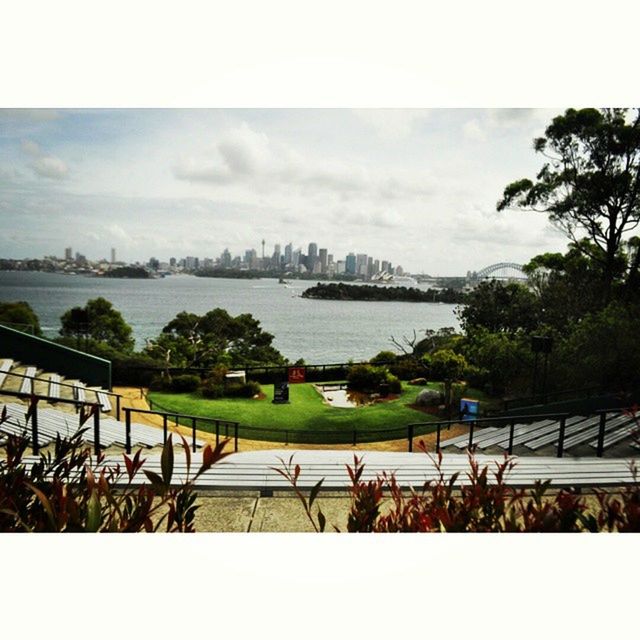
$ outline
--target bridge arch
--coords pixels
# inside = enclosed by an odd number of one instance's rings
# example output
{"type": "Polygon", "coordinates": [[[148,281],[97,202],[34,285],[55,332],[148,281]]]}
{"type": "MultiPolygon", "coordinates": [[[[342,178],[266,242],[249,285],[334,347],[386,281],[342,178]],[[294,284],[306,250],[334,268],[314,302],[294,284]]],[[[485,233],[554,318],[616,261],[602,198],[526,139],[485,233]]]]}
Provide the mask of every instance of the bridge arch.
{"type": "Polygon", "coordinates": [[[488,266],[472,274],[472,279],[477,280],[489,279],[506,280],[526,280],[527,276],[522,269],[523,265],[511,262],[500,262],[488,266]]]}

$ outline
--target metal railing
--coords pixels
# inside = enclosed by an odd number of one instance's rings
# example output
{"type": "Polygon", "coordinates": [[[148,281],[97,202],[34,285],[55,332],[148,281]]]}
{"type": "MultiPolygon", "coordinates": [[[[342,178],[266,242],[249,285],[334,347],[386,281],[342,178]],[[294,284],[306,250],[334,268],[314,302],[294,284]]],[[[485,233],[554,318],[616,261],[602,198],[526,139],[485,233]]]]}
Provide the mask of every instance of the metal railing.
{"type": "Polygon", "coordinates": [[[507,416],[488,418],[481,418],[470,420],[452,420],[427,423],[415,423],[408,425],[410,430],[409,441],[409,451],[413,451],[414,428],[428,424],[436,427],[436,453],[440,453],[441,431],[443,426],[460,425],[469,424],[469,431],[468,448],[472,450],[475,428],[481,425],[494,424],[499,424],[502,426],[509,426],[509,440],[507,449],[507,453],[511,455],[513,451],[513,444],[515,433],[515,427],[518,422],[540,420],[559,420],[559,440],[557,450],[557,456],[562,458],[563,454],[565,424],[567,419],[571,415],[568,413],[545,413],[516,416],[507,416]]]}
{"type": "Polygon", "coordinates": [[[100,451],[100,404],[97,402],[91,402],[46,396],[41,394],[25,393],[17,391],[13,391],[1,390],[0,394],[25,399],[29,401],[28,411],[25,420],[25,426],[31,421],[31,439],[32,451],[34,455],[38,455],[40,449],[39,442],[38,417],[38,402],[41,401],[49,403],[57,402],[75,405],[76,411],[80,410],[78,430],[82,428],[85,421],[84,410],[85,407],[92,407],[94,435],[94,450],[97,455],[100,451]]]}
{"type": "Polygon", "coordinates": [[[170,418],[174,419],[176,427],[180,424],[180,420],[184,420],[190,422],[192,433],[192,449],[195,453],[197,446],[197,439],[196,434],[198,421],[214,425],[217,446],[222,435],[229,438],[229,428],[233,430],[234,448],[234,452],[238,452],[238,431],[239,423],[230,421],[202,416],[195,416],[173,412],[159,411],[151,409],[144,409],[129,407],[124,407],[125,419],[125,428],[126,444],[125,446],[127,453],[131,453],[131,414],[135,413],[160,416],[163,420],[163,444],[166,443],[168,436],[168,423],[170,418]],[[222,428],[224,428],[224,434],[222,434],[222,428]]]}
{"type": "MultiPolygon", "coordinates": [[[[91,388],[83,387],[85,391],[93,393],[99,393],[116,398],[116,418],[120,421],[121,405],[122,395],[114,392],[101,389],[99,391],[91,388]]],[[[31,379],[30,393],[33,394],[35,382],[51,383],[52,381],[46,378],[42,378],[37,376],[29,376],[9,371],[0,373],[0,375],[14,376],[23,379],[31,379]]],[[[77,393],[75,385],[59,381],[52,382],[62,387],[71,388],[75,398],[77,393]]],[[[62,402],[69,399],[57,398],[53,396],[46,396],[52,399],[46,401],[51,403],[62,402]]],[[[0,395],[7,393],[1,386],[0,388],[0,395]]],[[[95,403],[86,403],[90,405],[95,403]]]]}

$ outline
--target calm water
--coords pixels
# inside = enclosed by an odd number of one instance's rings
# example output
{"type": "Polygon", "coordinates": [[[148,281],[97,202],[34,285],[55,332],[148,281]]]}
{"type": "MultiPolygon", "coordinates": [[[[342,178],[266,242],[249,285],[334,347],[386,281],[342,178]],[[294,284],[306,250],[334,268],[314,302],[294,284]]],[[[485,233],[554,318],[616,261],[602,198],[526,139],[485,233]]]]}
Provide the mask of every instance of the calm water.
{"type": "Polygon", "coordinates": [[[302,299],[299,295],[315,281],[292,281],[288,288],[274,279],[252,280],[201,278],[190,276],[172,276],[161,279],[144,280],[111,279],[33,272],[0,272],[0,302],[26,300],[38,315],[44,333],[50,337],[57,335],[62,313],[73,306],[83,306],[88,299],[102,296],[111,301],[132,327],[138,349],[143,347],[145,338],[154,338],[176,314],[184,310],[200,314],[219,306],[233,314],[250,313],[261,322],[262,327],[275,336],[274,344],[289,360],[304,358],[307,363],[325,363],[367,359],[384,349],[393,349],[388,337],[412,336],[413,330],[435,329],[446,326],[459,327],[453,311],[457,305],[422,303],[335,301],[302,299]]]}

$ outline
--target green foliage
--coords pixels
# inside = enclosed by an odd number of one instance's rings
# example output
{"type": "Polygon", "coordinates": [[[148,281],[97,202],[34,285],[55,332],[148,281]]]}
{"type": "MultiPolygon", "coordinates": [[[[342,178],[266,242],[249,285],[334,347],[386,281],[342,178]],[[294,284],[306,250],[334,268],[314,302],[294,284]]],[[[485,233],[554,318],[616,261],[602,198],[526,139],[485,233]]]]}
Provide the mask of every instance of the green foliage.
{"type": "Polygon", "coordinates": [[[374,356],[369,360],[370,364],[374,364],[374,365],[382,363],[392,363],[397,359],[397,354],[391,351],[387,350],[383,350],[374,356]]]}
{"type": "Polygon", "coordinates": [[[430,354],[424,354],[423,360],[431,378],[437,380],[442,380],[444,383],[445,404],[449,407],[453,404],[453,383],[463,377],[468,364],[464,356],[456,353],[450,349],[442,349],[430,354]]]}
{"type": "Polygon", "coordinates": [[[618,302],[613,302],[605,308],[585,316],[580,322],[573,325],[570,332],[558,345],[553,371],[555,376],[574,388],[595,384],[599,384],[612,391],[630,390],[637,389],[640,382],[638,375],[640,371],[640,333],[638,329],[638,319],[640,315],[640,304],[628,306],[618,302]]]}
{"type": "MultiPolygon", "coordinates": [[[[346,465],[351,482],[350,493],[351,503],[347,519],[347,531],[360,533],[437,532],[477,532],[542,533],[615,531],[624,532],[640,532],[640,484],[627,485],[616,495],[596,489],[596,505],[590,508],[585,497],[571,490],[562,489],[556,493],[549,493],[550,481],[538,482],[530,489],[517,489],[506,484],[505,477],[517,463],[507,458],[491,472],[487,466],[483,467],[469,453],[469,469],[464,484],[458,487],[459,472],[447,479],[441,454],[434,460],[437,478],[424,484],[422,488],[403,491],[394,473],[378,476],[373,480],[361,480],[365,467],[361,459],[354,455],[354,465],[346,465]]],[[[277,471],[291,483],[315,531],[325,531],[326,518],[319,507],[313,512],[311,498],[316,496],[322,480],[315,485],[308,502],[299,486],[301,473],[299,465],[293,465],[293,457],[277,471]]],[[[418,446],[427,454],[426,448],[421,441],[418,446]]],[[[334,531],[341,531],[334,525],[334,531]]]]}
{"type": "Polygon", "coordinates": [[[191,374],[183,374],[181,375],[175,376],[171,379],[170,386],[170,390],[177,393],[181,393],[185,392],[187,393],[196,391],[199,387],[201,383],[201,380],[199,376],[191,374]]]}
{"type": "Polygon", "coordinates": [[[200,391],[203,397],[207,399],[216,399],[224,397],[225,393],[225,388],[224,384],[215,382],[216,381],[210,378],[205,380],[200,387],[200,391]]]}
{"type": "Polygon", "coordinates": [[[0,324],[4,324],[12,328],[38,336],[42,335],[38,316],[27,302],[21,301],[15,302],[0,302],[0,324]]]}
{"type": "Polygon", "coordinates": [[[517,180],[505,188],[502,200],[497,203],[498,211],[511,207],[546,212],[553,223],[562,228],[574,242],[583,232],[591,242],[579,245],[581,251],[600,266],[607,300],[615,276],[617,259],[623,246],[623,237],[640,223],[640,110],[587,108],[578,110],[569,108],[563,115],[556,116],[545,131],[545,136],[534,140],[534,149],[546,159],[534,182],[528,179],[517,180]]]}
{"type": "Polygon", "coordinates": [[[263,331],[258,320],[254,319],[251,314],[241,314],[235,317],[228,314],[224,309],[216,308],[201,316],[191,313],[181,312],[168,324],[164,327],[161,335],[146,347],[146,353],[164,356],[171,366],[180,367],[212,367],[218,365],[232,366],[255,365],[272,365],[285,364],[285,359],[272,345],[273,337],[270,333],[263,331]]]}
{"type": "Polygon", "coordinates": [[[522,333],[489,332],[488,330],[477,330],[464,341],[462,348],[465,355],[471,365],[467,370],[469,381],[473,386],[478,386],[491,395],[522,393],[528,393],[530,386],[530,380],[533,364],[533,356],[530,346],[530,338],[522,333]]]}
{"type": "Polygon", "coordinates": [[[512,333],[519,331],[531,332],[538,326],[540,312],[540,305],[535,295],[525,286],[515,283],[504,283],[494,280],[487,282],[483,281],[468,296],[465,306],[458,309],[457,314],[464,330],[468,334],[478,329],[486,329],[492,332],[502,331],[512,333]]]}
{"type": "Polygon", "coordinates": [[[301,297],[306,298],[336,300],[387,301],[430,302],[459,303],[464,300],[464,293],[451,289],[429,289],[425,291],[414,287],[394,286],[358,285],[350,285],[342,283],[332,283],[324,284],[318,282],[316,286],[308,288],[303,292],[301,297]]]}
{"type": "Polygon", "coordinates": [[[80,432],[68,439],[57,437],[53,452],[42,453],[33,464],[26,464],[25,454],[28,444],[26,439],[11,435],[7,437],[6,458],[0,461],[0,532],[134,532],[143,531],[190,532],[195,530],[194,519],[198,507],[195,503],[197,496],[194,490],[196,480],[215,463],[229,454],[223,452],[226,440],[214,449],[207,445],[203,451],[203,462],[195,474],[190,476],[191,456],[187,442],[182,438],[182,446],[185,452],[188,479],[178,487],[171,484],[174,466],[172,437],[164,446],[161,458],[162,477],[145,469],[140,449],[133,457],[123,456],[123,465],[105,466],[102,457],[92,458],[90,449],[82,447],[80,432]],[[136,487],[141,474],[145,474],[149,482],[136,487]]]}
{"type": "Polygon", "coordinates": [[[252,398],[256,395],[260,394],[261,390],[260,385],[254,381],[248,381],[245,383],[236,382],[228,383],[224,388],[224,396],[232,398],[252,398]]]}
{"type": "Polygon", "coordinates": [[[401,388],[398,378],[392,375],[386,367],[380,366],[378,367],[365,364],[361,364],[350,367],[347,376],[347,380],[349,389],[366,393],[379,393],[381,384],[390,384],[389,390],[396,394],[401,388]],[[392,383],[398,391],[392,391],[391,387],[392,383]]]}
{"type": "Polygon", "coordinates": [[[60,330],[60,335],[65,337],[72,336],[76,338],[78,346],[82,345],[86,339],[105,345],[119,352],[128,353],[133,350],[134,342],[131,328],[124,320],[120,312],[113,308],[112,303],[100,297],[88,301],[84,307],[75,307],[65,312],[61,318],[62,326],[60,330]]]}

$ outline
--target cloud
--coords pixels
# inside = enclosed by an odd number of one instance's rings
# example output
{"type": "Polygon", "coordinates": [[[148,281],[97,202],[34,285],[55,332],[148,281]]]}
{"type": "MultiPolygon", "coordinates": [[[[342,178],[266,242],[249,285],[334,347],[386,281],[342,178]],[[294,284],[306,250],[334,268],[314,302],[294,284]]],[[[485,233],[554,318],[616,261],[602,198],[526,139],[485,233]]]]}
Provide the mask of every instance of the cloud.
{"type": "Polygon", "coordinates": [[[59,158],[51,155],[46,154],[36,142],[29,140],[23,140],[22,145],[22,149],[25,154],[32,158],[29,166],[34,172],[38,176],[55,180],[60,180],[64,179],[68,176],[69,170],[65,162],[59,158]]]}
{"type": "Polygon", "coordinates": [[[428,110],[416,109],[356,109],[352,111],[360,120],[373,129],[381,138],[389,140],[395,140],[407,137],[411,133],[418,122],[428,117],[428,110]]]}
{"type": "Polygon", "coordinates": [[[482,142],[486,141],[487,137],[486,131],[477,119],[473,119],[466,122],[463,126],[463,130],[465,137],[473,141],[482,142]]]}
{"type": "Polygon", "coordinates": [[[239,127],[228,132],[207,152],[181,158],[173,167],[173,174],[178,180],[211,184],[219,186],[250,185],[257,191],[264,193],[279,191],[290,193],[293,188],[306,197],[318,193],[329,193],[337,195],[339,199],[348,199],[357,194],[374,198],[395,199],[428,195],[432,190],[425,176],[390,175],[388,171],[375,171],[364,165],[329,159],[319,160],[304,156],[292,148],[252,129],[246,122],[239,127]]]}

